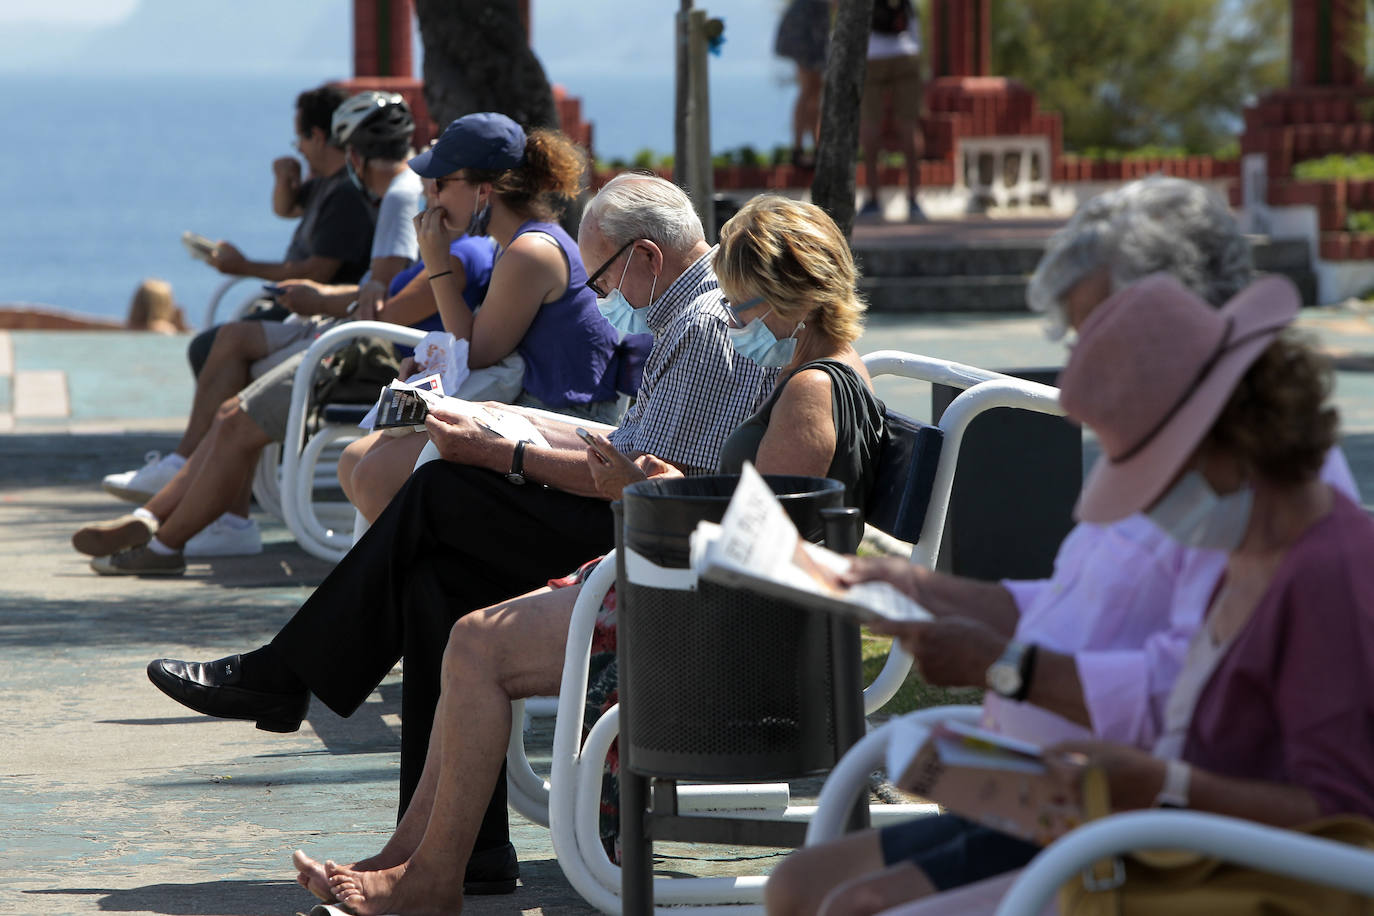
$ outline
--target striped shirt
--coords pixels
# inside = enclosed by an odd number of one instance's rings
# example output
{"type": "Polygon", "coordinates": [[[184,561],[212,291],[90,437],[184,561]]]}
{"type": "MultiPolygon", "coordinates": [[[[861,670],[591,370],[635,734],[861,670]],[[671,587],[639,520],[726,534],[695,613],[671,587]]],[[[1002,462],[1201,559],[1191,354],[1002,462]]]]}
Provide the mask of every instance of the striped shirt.
{"type": "Polygon", "coordinates": [[[716,472],[719,448],[729,433],[750,416],[771,390],[780,370],[763,368],[736,351],[727,336],[727,314],[721,306],[717,282],[712,266],[714,247],[681,274],[656,302],[647,307],[646,319],[655,339],[644,365],[643,380],[636,402],[609,439],[619,451],[654,454],[692,475],[716,472]]]}

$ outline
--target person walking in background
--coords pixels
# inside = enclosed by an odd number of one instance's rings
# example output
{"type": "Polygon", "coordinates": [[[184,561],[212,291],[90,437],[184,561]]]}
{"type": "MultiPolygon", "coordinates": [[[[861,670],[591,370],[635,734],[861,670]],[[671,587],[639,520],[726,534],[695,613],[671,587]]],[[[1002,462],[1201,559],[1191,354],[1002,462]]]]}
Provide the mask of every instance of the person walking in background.
{"type": "Polygon", "coordinates": [[[794,61],[797,67],[798,95],[794,106],[792,120],[793,144],[791,161],[794,166],[813,169],[815,162],[815,148],[819,143],[821,100],[824,68],[831,24],[831,0],[790,0],[781,18],[774,46],[775,54],[794,61]],[[812,151],[806,151],[805,139],[808,132],[812,139],[812,151]]]}
{"type": "Polygon", "coordinates": [[[860,211],[860,217],[880,217],[882,210],[878,199],[881,182],[879,170],[884,114],[889,105],[892,122],[905,163],[907,175],[908,221],[925,222],[925,216],[917,201],[919,185],[920,121],[923,106],[922,43],[920,19],[911,0],[875,0],[867,53],[867,66],[861,112],[860,136],[869,197],[860,211]]]}

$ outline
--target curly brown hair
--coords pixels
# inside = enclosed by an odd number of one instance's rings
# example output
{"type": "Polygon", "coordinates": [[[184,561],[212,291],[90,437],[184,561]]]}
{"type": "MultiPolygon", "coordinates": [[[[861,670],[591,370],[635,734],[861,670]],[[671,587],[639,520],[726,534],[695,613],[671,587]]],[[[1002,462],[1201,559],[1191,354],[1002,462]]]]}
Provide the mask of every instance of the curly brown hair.
{"type": "Polygon", "coordinates": [[[1259,474],[1279,484],[1297,484],[1318,475],[1328,451],[1336,444],[1339,432],[1339,414],[1328,402],[1334,382],[1331,364],[1308,337],[1290,329],[1280,333],[1243,376],[1205,440],[1207,445],[1236,455],[1259,474]]]}
{"type": "Polygon", "coordinates": [[[464,169],[464,176],[474,183],[490,182],[494,191],[510,209],[539,220],[550,221],[562,213],[582,189],[588,161],[586,153],[558,130],[537,129],[527,135],[523,162],[510,170],[490,170],[464,169]]]}

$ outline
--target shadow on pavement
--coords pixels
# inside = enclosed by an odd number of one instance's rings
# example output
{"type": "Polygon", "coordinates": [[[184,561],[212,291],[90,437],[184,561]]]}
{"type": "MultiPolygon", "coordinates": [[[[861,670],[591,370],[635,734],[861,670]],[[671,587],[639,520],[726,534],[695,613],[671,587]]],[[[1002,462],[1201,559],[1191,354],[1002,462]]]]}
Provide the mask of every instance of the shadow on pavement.
{"type": "Polygon", "coordinates": [[[100,896],[96,904],[102,912],[148,912],[178,916],[217,916],[230,913],[249,916],[295,912],[302,905],[308,906],[302,898],[302,890],[296,883],[281,881],[222,880],[190,884],[157,884],[123,890],[80,888],[24,891],[27,895],[100,896]]]}

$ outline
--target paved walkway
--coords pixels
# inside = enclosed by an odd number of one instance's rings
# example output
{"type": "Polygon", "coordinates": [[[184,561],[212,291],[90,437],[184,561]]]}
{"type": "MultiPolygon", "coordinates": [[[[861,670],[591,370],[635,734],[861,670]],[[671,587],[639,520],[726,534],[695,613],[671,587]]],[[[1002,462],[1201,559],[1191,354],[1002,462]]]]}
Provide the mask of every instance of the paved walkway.
{"type": "MultiPolygon", "coordinates": [[[[293,884],[288,856],[297,847],[345,861],[379,849],[394,817],[399,681],[392,675],[358,714],[344,721],[315,704],[303,729],[292,735],[267,734],[244,724],[189,715],[148,685],[142,668],[156,656],[208,659],[265,643],[328,570],[294,546],[279,525],[265,523],[267,549],[260,557],[194,562],[181,580],[97,579],[67,543],[72,530],[123,509],[95,485],[101,474],[138,465],[146,449],[170,450],[190,398],[180,339],[105,332],[57,334],[18,332],[0,336],[0,414],[14,431],[0,437],[0,687],[8,713],[0,718],[0,913],[289,914],[310,909],[312,898],[293,884]]],[[[1057,364],[1064,350],[1042,337],[1037,320],[1024,317],[876,317],[860,349],[908,349],[996,367],[1057,364]]],[[[1374,493],[1374,327],[1360,312],[1308,312],[1302,323],[1344,358],[1336,393],[1349,431],[1345,446],[1366,493],[1374,493]]],[[[513,818],[525,885],[511,898],[472,898],[468,913],[584,914],[592,912],[567,885],[552,857],[546,830],[513,818]]],[[[704,853],[666,845],[657,848],[662,872],[742,874],[767,872],[780,854],[769,850],[712,849],[704,853]]],[[[885,381],[881,394],[900,410],[920,417],[928,414],[925,386],[885,381]]]]}

